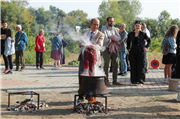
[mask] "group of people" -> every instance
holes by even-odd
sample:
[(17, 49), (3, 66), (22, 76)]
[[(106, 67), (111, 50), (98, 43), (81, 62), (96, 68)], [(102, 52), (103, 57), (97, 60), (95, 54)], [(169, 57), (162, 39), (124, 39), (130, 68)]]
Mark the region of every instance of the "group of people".
[[(134, 31), (133, 31), (128, 34), (125, 29), (126, 26), (123, 22), (120, 26), (120, 30), (119, 31), (113, 26), (114, 24), (114, 18), (112, 17), (108, 17), (107, 19), (107, 23), (106, 25), (102, 27), (101, 31), (98, 30), (98, 29), (100, 25), (100, 21), (96, 18), (92, 19), (90, 23), (90, 29), (87, 29), (83, 30), (83, 36), (85, 33), (86, 38), (86, 42), (90, 42), (94, 45), (99, 45), (99, 47), (105, 47), (105, 50), (99, 53), (102, 55), (104, 61), (104, 65), (103, 70), (105, 71), (105, 75), (106, 85), (109, 86), (111, 85), (108, 78), (108, 72), (110, 59), (112, 61), (113, 69), (113, 76), (112, 74), (113, 81), (113, 85), (122, 85), (122, 83), (118, 82), (117, 79), (118, 67), (117, 58), (119, 55), (121, 68), (120, 72), (123, 74), (127, 73), (127, 69), (126, 56), (128, 50), (129, 52), (130, 63), (131, 69), (131, 74), (130, 76), (132, 85), (137, 85), (138, 83), (142, 85), (143, 85), (145, 81), (145, 77), (146, 57), (147, 51), (151, 44), (151, 41), (147, 34), (141, 30), (142, 23), (139, 21), (135, 21), (134, 26)], [(79, 70), (79, 85), (83, 85), (80, 83), (82, 82), (82, 78), (81, 74), (83, 74), (85, 69), (83, 63), (83, 53), (81, 49), (80, 51), (79, 60), (80, 61)], [(78, 43), (82, 50), (85, 47), (80, 43)], [(83, 96), (79, 93), (80, 96), (78, 100), (83, 100)], [(100, 67), (103, 64), (99, 64)], [(118, 46), (120, 45), (121, 47)]]
[[(28, 39), (26, 34), (22, 31), (22, 29), (21, 25), (17, 25), (16, 28), (17, 34), (16, 32), (15, 39), (14, 41), (13, 31), (12, 29), (8, 29), (7, 26), (7, 20), (2, 20), (1, 37), (1, 55), (3, 55), (4, 62), (5, 64), (5, 68), (4, 73), (7, 74), (12, 74), (13, 72), (13, 65), (12, 56), (15, 52), (16, 60), (16, 70), (14, 71), (19, 71), (19, 67), (21, 61), (21, 69), (20, 71), (23, 71), (25, 68), (25, 54), (24, 50), (25, 50), (28, 43)], [(11, 69), (8, 69), (9, 68)]]
[[(14, 40), (13, 31), (14, 30), (7, 28), (7, 20), (2, 20), (1, 37), (0, 42), (1, 40), (1, 54), (3, 57), (5, 65), (5, 69), (3, 72), (3, 73), (8, 74), (13, 74), (13, 63), (12, 56), (15, 52), (15, 61), (16, 67), (15, 71), (21, 71), (25, 70), (25, 50), (28, 43), (28, 38), (25, 32), (22, 31), (22, 26), (17, 24), (16, 29), (17, 32)], [(59, 64), (65, 64), (65, 52), (64, 48), (67, 46), (67, 42), (64, 40), (62, 35), (59, 30), (60, 29), (56, 29), (54, 32), (55, 37), (53, 39), (51, 36), (49, 40), (52, 42), (51, 54), (51, 58), (54, 59), (54, 63), (55, 67), (51, 69), (60, 69), (61, 67), (61, 65)], [(43, 54), (46, 50), (45, 49), (45, 43), (44, 30), (42, 29), (39, 30), (39, 35), (37, 36), (35, 41), (36, 61), (36, 68), (39, 69), (44, 69), (43, 64)], [(21, 69), (19, 69), (20, 65), (20, 61), (21, 63)]]
[(180, 31), (178, 33), (178, 26), (176, 25), (171, 25), (169, 29), (166, 32), (164, 38), (167, 38), (167, 41), (169, 45), (167, 46), (169, 47), (168, 54), (164, 55), (163, 54), (162, 63), (165, 64), (164, 73), (164, 81), (165, 83), (169, 83), (169, 80), (172, 78), (172, 68), (173, 64), (176, 64), (175, 69), (175, 76), (173, 76), (173, 78), (180, 78), (180, 62), (179, 64), (180, 58)]

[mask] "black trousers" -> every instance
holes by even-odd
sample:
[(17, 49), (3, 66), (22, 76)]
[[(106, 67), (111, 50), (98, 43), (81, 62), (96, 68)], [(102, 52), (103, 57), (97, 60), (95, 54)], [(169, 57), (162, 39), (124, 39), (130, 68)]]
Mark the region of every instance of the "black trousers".
[(145, 55), (145, 51), (144, 53), (143, 48), (139, 47), (135, 48), (131, 48), (130, 53), (129, 51), (130, 63), (131, 69), (131, 73), (130, 80), (131, 78), (131, 83), (136, 83), (138, 82), (143, 84), (145, 81), (145, 59), (144, 61)]
[(13, 69), (13, 66), (12, 55), (8, 55), (7, 60), (8, 58), (8, 64), (10, 67), (10, 69)]
[(36, 51), (36, 67), (40, 66), (40, 69), (43, 65), (43, 52), (40, 52)]
[(4, 54), (3, 56), (5, 67), (7, 70), (8, 68), (8, 59)]
[(177, 48), (176, 59), (176, 65), (175, 70), (176, 78), (180, 78), (180, 48)]

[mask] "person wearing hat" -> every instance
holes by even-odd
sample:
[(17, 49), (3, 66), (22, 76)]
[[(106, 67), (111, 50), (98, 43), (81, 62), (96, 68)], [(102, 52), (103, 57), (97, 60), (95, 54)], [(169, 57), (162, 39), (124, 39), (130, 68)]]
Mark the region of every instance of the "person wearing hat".
[[(135, 21), (134, 26), (135, 30), (134, 31), (129, 33), (128, 35), (127, 42), (127, 49), (129, 52), (130, 62), (131, 70), (130, 77), (132, 85), (137, 85), (139, 82), (142, 86), (144, 84), (145, 80), (145, 53), (151, 44), (151, 40), (150, 39), (147, 35), (147, 34), (141, 31), (141, 22), (139, 21)], [(146, 43), (147, 40), (147, 45)]]
[(6, 32), (8, 28), (7, 27), (7, 20), (3, 19), (5, 20), (2, 20), (1, 34), (1, 41), (0, 39), (1, 45), (1, 55), (3, 55), (4, 62), (5, 66), (5, 69), (3, 73), (7, 73), (8, 71), (8, 60), (6, 56), (4, 54), (5, 44), (6, 36)]

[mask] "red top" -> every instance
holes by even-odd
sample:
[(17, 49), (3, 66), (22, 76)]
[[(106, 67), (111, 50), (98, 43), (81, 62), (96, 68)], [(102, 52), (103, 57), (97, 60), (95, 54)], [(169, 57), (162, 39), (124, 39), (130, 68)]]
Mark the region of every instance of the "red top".
[[(45, 50), (45, 37), (40, 35), (39, 34), (36, 38), (35, 44), (36, 44), (35, 50), (39, 52), (44, 52)], [(40, 47), (40, 49), (38, 49), (38, 44)], [(43, 46), (43, 44), (44, 44), (44, 45)]]

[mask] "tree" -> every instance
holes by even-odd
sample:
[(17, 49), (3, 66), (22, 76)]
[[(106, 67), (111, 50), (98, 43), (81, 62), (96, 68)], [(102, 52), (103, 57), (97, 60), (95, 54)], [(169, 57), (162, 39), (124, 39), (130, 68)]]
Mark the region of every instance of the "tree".
[(164, 35), (166, 31), (169, 27), (171, 25), (170, 14), (165, 10), (163, 11), (162, 11), (158, 17), (159, 29), (161, 34)]
[(151, 38), (155, 38), (154, 37), (158, 38), (160, 34), (158, 25), (158, 21), (154, 19), (150, 19), (146, 18), (148, 19), (142, 20), (143, 23), (146, 23), (148, 29), (149, 29), (151, 36)]
[(22, 7), (28, 6), (29, 5), (28, 1), (30, 0), (6, 0), (9, 2), (13, 4), (16, 4)]
[(179, 18), (175, 18), (177, 19), (171, 19), (172, 23), (171, 21), (171, 25), (174, 24), (176, 24), (180, 29), (180, 22)]
[(99, 6), (98, 11), (100, 18), (99, 17), (101, 25), (106, 25), (107, 23), (107, 18), (111, 16), (112, 17), (114, 18), (114, 24), (115, 26), (119, 26), (120, 23), (122, 23), (121, 15), (119, 14), (118, 9), (118, 2), (116, 1), (111, 1), (105, 2), (107, 1), (102, 1), (101, 5)]
[(76, 23), (77, 25), (81, 25), (83, 22), (87, 21), (87, 16), (89, 15), (82, 10), (77, 9), (79, 10), (74, 10), (68, 13), (68, 16), (72, 16), (76, 19), (77, 19)]
[(98, 14), (99, 12), (101, 24), (106, 24), (106, 18), (110, 16), (114, 17), (115, 21), (114, 23), (118, 28), (121, 23), (125, 23), (127, 27), (126, 29), (129, 29), (130, 25), (132, 30), (132, 25), (134, 22), (134, 21), (137, 17), (137, 15), (141, 13), (141, 4), (138, 0), (134, 0), (130, 1), (131, 0), (123, 1), (125, 0), (115, 1), (109, 1), (111, 0), (107, 1), (109, 2), (103, 1), (101, 4), (98, 9)]

